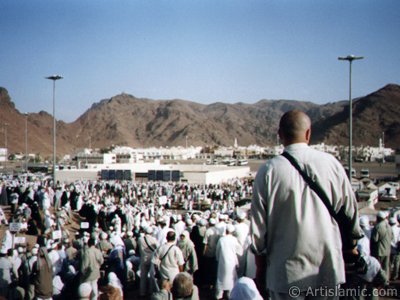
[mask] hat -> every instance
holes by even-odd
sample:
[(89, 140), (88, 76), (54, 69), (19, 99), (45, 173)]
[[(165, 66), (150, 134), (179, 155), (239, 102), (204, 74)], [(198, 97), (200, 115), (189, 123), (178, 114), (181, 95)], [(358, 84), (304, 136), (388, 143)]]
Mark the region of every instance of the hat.
[(46, 243), (46, 246), (47, 250), (53, 249), (52, 248), (53, 241), (52, 240), (48, 240)]
[(235, 226), (231, 224), (228, 224), (226, 227), (226, 232), (233, 233), (235, 230)]
[(230, 295), (230, 300), (261, 300), (263, 299), (259, 292), (258, 291), (256, 286), (253, 280), (247, 277), (240, 277), (242, 278), (238, 279), (233, 288)]
[(153, 232), (153, 227), (151, 226), (149, 226), (145, 228), (145, 232), (148, 234), (154, 233)]
[(39, 248), (34, 247), (34, 249), (33, 247), (31, 251), (32, 255), (37, 255), (38, 254), (38, 250)]
[(237, 212), (237, 218), (241, 220), (245, 219), (246, 217), (246, 213), (243, 211), (241, 210)]
[(209, 221), (210, 224), (215, 225), (216, 223), (216, 219), (212, 218), (210, 218)]
[(219, 215), (219, 220), (223, 221), (221, 220), (227, 220), (228, 218), (228, 216), (224, 214), (220, 214), (222, 215)]
[(369, 220), (370, 219), (366, 216), (361, 216), (360, 219), (360, 226), (363, 227), (368, 227), (370, 225)]
[(392, 225), (398, 224), (397, 223), (397, 219), (395, 217), (391, 217), (389, 220), (389, 224)]
[(201, 219), (196, 223), (200, 226), (206, 226), (208, 222), (206, 221), (208, 220), (201, 218), (203, 219)]
[(68, 271), (73, 274), (76, 274), (76, 271), (73, 265), (69, 265), (68, 267)]
[(89, 282), (85, 282), (81, 284), (80, 284), (78, 289), (78, 293), (79, 297), (83, 298), (87, 298), (91, 295), (92, 291), (92, 288)]
[(377, 217), (381, 219), (385, 219), (387, 216), (386, 212), (382, 211), (379, 211), (377, 215)]
[(117, 235), (113, 235), (110, 239), (111, 244), (115, 247), (120, 246), (124, 246), (124, 244), (121, 238)]

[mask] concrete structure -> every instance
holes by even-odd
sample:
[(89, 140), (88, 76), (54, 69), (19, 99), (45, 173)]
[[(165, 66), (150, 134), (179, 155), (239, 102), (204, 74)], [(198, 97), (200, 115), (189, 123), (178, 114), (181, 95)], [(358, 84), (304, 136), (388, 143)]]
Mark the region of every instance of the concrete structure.
[(8, 153), (7, 148), (0, 148), (0, 161), (2, 162), (6, 161), (6, 160)]
[(141, 181), (147, 181), (148, 177), (149, 171), (180, 171), (180, 181), (185, 181), (196, 184), (216, 184), (227, 183), (236, 179), (250, 176), (250, 167), (244, 166), (237, 166), (231, 167), (220, 165), (183, 164), (160, 164), (160, 160), (155, 160), (154, 162), (148, 163), (143, 162), (137, 163), (114, 163), (92, 164), (88, 164), (85, 169), (77, 169), (73, 170), (67, 169), (56, 171), (56, 181), (58, 181), (66, 183), (78, 180), (96, 180), (100, 178), (102, 170), (129, 170), (132, 176), (132, 180)]

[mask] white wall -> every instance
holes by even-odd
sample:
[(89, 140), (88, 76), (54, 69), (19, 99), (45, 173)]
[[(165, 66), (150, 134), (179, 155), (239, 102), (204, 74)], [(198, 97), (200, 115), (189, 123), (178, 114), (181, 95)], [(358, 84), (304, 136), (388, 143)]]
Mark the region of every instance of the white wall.
[(60, 170), (55, 172), (55, 175), (56, 181), (60, 181), (62, 183), (69, 183), (73, 182), (77, 180), (97, 180), (98, 178), (98, 174), (99, 170), (79, 169), (81, 170)]

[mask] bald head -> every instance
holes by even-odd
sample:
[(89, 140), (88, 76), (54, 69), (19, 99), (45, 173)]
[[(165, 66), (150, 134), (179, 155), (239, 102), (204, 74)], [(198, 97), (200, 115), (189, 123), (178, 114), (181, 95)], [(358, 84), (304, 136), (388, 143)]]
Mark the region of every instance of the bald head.
[(293, 111), (286, 112), (281, 118), (279, 126), (279, 135), (283, 142), (284, 146), (296, 143), (309, 143), (311, 135), (311, 122), (309, 117), (303, 112), (299, 110), (291, 110)]

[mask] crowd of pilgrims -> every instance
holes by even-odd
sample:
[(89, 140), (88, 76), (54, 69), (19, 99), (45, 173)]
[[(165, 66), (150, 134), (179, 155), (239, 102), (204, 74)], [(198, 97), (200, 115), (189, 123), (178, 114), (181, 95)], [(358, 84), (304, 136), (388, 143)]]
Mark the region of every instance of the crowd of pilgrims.
[[(0, 251), (0, 295), (7, 299), (124, 299), (124, 293), (134, 290), (142, 299), (199, 299), (199, 287), (206, 289), (217, 299), (230, 296), (234, 299), (233, 287), (238, 278), (242, 277), (242, 282), (255, 277), (254, 258), (250, 250), (249, 225), (246, 210), (234, 206), (238, 200), (252, 196), (252, 180), (235, 180), (225, 185), (197, 185), (185, 183), (159, 182), (132, 182), (78, 181), (71, 184), (58, 184), (53, 187), (51, 182), (36, 180), (30, 182), (16, 178), (1, 181), (0, 204), (12, 206), (9, 218), (0, 210), (0, 220), (5, 231)], [(28, 238), (20, 244), (8, 227), (10, 223), (20, 223), (20, 232), (34, 239)], [(210, 207), (201, 213), (187, 213), (205, 199), (209, 199)], [(248, 293), (255, 300), (259, 295), (256, 289)], [(185, 288), (185, 278), (193, 283)]]

